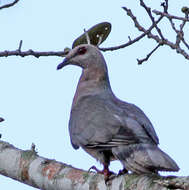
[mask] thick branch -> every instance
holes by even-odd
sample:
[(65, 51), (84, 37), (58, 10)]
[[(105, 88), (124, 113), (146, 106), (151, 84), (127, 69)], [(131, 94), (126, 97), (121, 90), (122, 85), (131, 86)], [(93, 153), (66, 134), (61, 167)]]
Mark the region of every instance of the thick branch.
[(11, 3), (7, 4), (6, 4), (2, 6), (0, 6), (0, 10), (6, 8), (8, 8), (14, 6), (17, 2), (18, 4), (19, 0), (16, 0)]
[(104, 179), (103, 175), (85, 171), (74, 168), (66, 164), (38, 156), (35, 150), (35, 145), (32, 144), (31, 150), (24, 151), (16, 148), (12, 145), (4, 141), (0, 141), (0, 174), (29, 185), (33, 187), (45, 190), (60, 190), (64, 189), (71, 190), (78, 190), (76, 189), (87, 190), (91, 189), (98, 190), (96, 189), (104, 190), (108, 188), (110, 190), (122, 190), (126, 189), (135, 190), (143, 190), (147, 189), (152, 190), (166, 190), (170, 188), (174, 189), (174, 188), (186, 190), (189, 188), (189, 177), (162, 177), (158, 175), (142, 175), (128, 174), (123, 176), (115, 177), (109, 181), (107, 185), (104, 183)]

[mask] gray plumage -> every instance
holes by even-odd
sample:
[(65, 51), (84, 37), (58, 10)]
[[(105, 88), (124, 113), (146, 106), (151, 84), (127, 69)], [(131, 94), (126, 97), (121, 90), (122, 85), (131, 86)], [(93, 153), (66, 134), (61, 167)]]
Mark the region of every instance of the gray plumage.
[(95, 46), (85, 44), (76, 47), (70, 51), (63, 62), (56, 68), (59, 69), (69, 64), (76, 65), (82, 67), (82, 74), (80, 78), (74, 98), (72, 106), (69, 124), (69, 129), (72, 146), (76, 149), (81, 147), (92, 156), (101, 162), (107, 169), (111, 160), (120, 160), (124, 168), (135, 173), (156, 173), (159, 171), (178, 171), (179, 168), (175, 162), (165, 153), (158, 148), (159, 140), (153, 127), (150, 121), (141, 109), (134, 105), (120, 100), (114, 95), (111, 89), (106, 63), (102, 54)]

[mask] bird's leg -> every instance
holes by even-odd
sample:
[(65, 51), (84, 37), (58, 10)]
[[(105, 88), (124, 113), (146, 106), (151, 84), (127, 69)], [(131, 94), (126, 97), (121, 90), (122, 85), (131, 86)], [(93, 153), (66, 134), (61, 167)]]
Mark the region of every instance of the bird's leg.
[(104, 159), (100, 162), (103, 164), (103, 170), (100, 170), (98, 169), (94, 166), (93, 166), (88, 170), (90, 171), (92, 169), (96, 171), (96, 172), (104, 175), (104, 179), (106, 184), (110, 179), (110, 175), (112, 177), (113, 174), (115, 177), (115, 173), (113, 173), (113, 172), (109, 170), (110, 160), (111, 152), (109, 151), (104, 151), (102, 152), (103, 158)]
[(114, 174), (113, 172), (109, 170), (109, 164), (105, 163), (103, 165), (103, 170), (100, 170), (95, 167), (97, 166), (93, 166), (88, 170), (90, 171), (92, 169), (96, 171), (96, 172), (104, 175), (105, 182), (107, 182), (108, 181), (110, 176)]
[(110, 179), (108, 178), (114, 173), (110, 171), (108, 166), (110, 165), (104, 164), (103, 163), (104, 169), (103, 167), (102, 173), (104, 174), (104, 178), (106, 182)]

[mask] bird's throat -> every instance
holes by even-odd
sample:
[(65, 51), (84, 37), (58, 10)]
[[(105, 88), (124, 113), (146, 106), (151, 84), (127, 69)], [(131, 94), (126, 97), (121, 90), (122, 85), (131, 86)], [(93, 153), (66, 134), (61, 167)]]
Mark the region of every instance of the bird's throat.
[(78, 100), (84, 96), (91, 95), (99, 94), (104, 92), (105, 91), (111, 91), (110, 82), (109, 84), (108, 74), (107, 70), (97, 69), (99, 68), (95, 69), (94, 68), (92, 69), (84, 69), (81, 76), (77, 86), (77, 89), (74, 97), (73, 104), (72, 106), (76, 104), (77, 104)]
[(85, 82), (90, 81), (90, 80), (100, 84), (100, 83), (105, 81), (108, 80), (108, 74), (106, 69), (104, 69), (96, 67), (97, 68), (90, 68), (84, 69), (80, 78), (79, 82)]

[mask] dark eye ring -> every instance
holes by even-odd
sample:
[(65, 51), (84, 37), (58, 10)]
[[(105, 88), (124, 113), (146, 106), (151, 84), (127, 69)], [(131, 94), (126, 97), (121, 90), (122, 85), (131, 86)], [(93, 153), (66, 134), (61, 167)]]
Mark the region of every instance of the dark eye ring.
[(81, 55), (85, 54), (87, 50), (85, 47), (80, 47), (78, 50), (78, 54)]

